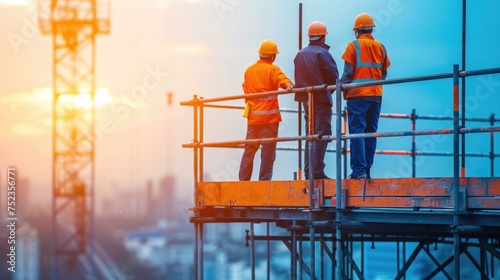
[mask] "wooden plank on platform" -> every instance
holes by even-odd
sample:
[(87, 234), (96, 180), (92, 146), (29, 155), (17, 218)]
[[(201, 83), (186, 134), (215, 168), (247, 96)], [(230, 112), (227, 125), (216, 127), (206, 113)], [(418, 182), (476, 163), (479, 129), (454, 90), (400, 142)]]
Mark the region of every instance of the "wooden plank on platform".
[[(385, 178), (383, 179), (372, 179), (366, 184), (365, 201), (362, 200), (363, 190), (363, 180), (342, 180), (342, 189), (346, 189), (346, 207), (414, 207), (437, 208), (453, 208), (452, 194), (453, 190), (453, 178)], [(260, 207), (309, 207), (309, 181), (305, 180), (300, 181), (293, 180), (289, 181), (252, 181), (242, 182), (238, 181), (224, 182), (200, 182), (197, 201), (199, 206), (237, 206)], [(500, 209), (500, 178), (460, 178), (460, 187), (467, 197), (467, 208), (480, 209)], [(335, 206), (336, 190), (336, 180), (316, 180), (313, 187), (319, 189), (322, 196), (319, 201), (325, 201), (324, 206), (331, 207)]]

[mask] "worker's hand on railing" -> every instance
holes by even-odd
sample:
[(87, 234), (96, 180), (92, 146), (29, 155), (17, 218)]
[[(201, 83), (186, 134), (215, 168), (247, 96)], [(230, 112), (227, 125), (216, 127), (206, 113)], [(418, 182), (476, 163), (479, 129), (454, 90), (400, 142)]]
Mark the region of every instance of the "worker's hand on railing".
[(294, 84), (291, 82), (290, 81), (287, 85), (287, 88), (285, 88), (289, 91), (292, 91), (294, 87)]

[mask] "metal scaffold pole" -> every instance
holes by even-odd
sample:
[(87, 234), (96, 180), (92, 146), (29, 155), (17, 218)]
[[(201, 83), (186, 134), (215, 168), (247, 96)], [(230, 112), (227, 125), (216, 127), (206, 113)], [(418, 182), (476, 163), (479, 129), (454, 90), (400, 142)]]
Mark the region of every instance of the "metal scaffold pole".
[(309, 219), (310, 251), (310, 279), (315, 279), (315, 243), (314, 239), (315, 233), (315, 229), (313, 225), (314, 217), (314, 198), (315, 194), (314, 185), (314, 164), (316, 155), (314, 154), (315, 148), (314, 141), (316, 140), (309, 137), (314, 134), (315, 130), (314, 115), (315, 115), (313, 94), (311, 90), (308, 93), (308, 138), (311, 138), (308, 141), (308, 151), (309, 167), (308, 171), (309, 181)]
[(460, 280), (460, 235), (456, 229), (458, 227), (460, 220), (459, 213), (461, 205), (459, 199), (459, 161), (460, 157), (459, 150), (459, 110), (458, 112), (459, 104), (459, 74), (458, 65), (453, 65), (453, 103), (454, 121), (453, 138), (454, 160), (453, 158), (454, 165), (453, 188), (453, 201), (454, 213), (453, 226), (455, 230), (454, 235), (454, 276), (456, 280)]
[(337, 279), (343, 279), (344, 274), (343, 271), (343, 260), (344, 258), (342, 244), (342, 232), (341, 228), (342, 216), (342, 211), (341, 213), (342, 206), (341, 202), (342, 200), (341, 193), (342, 195), (341, 172), (341, 168), (342, 154), (340, 153), (341, 147), (341, 113), (340, 115), (341, 107), (341, 80), (337, 78), (336, 85), (336, 89), (335, 93), (336, 99), (336, 110), (337, 114), (336, 119), (336, 155), (336, 210), (335, 220), (336, 230), (336, 265)]

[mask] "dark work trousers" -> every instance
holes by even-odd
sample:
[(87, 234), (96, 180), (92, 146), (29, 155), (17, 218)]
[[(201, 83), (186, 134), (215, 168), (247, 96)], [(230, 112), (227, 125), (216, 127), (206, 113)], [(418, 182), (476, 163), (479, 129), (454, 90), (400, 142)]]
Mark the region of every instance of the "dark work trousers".
[[(260, 167), (259, 180), (271, 180), (273, 172), (273, 166), (276, 155), (276, 142), (267, 142), (263, 143), (249, 143), (245, 144), (244, 152), (241, 160), (239, 172), (239, 181), (250, 181), (253, 170), (253, 163), (255, 155), (260, 146), (262, 146), (261, 153), (261, 163)], [(275, 138), (278, 134), (279, 123), (271, 123), (273, 124), (251, 125), (247, 125), (247, 130), (246, 139)]]
[[(304, 166), (305, 179), (309, 179), (309, 170), (310, 166), (309, 157), (309, 148), (306, 146), (312, 144), (313, 160), (313, 167), (314, 179), (321, 179), (326, 177), (324, 170), (326, 166), (325, 162), (324, 162), (327, 146), (330, 141), (315, 141), (306, 143)], [(315, 102), (314, 107), (314, 130), (313, 134), (328, 135), (332, 134), (331, 124), (332, 110), (330, 103), (322, 102)], [(308, 106), (308, 102), (303, 102), (304, 106), (306, 126), (306, 133), (307, 133), (309, 117)]]
[[(351, 98), (347, 100), (348, 121), (349, 129), (349, 134), (366, 133), (372, 133), (377, 131), (379, 118), (381, 107), (381, 97), (368, 99), (364, 98)], [(376, 149), (377, 139), (375, 138), (359, 138), (357, 139), (350, 139), (350, 166), (352, 170), (351, 177), (357, 178), (367, 174), (372, 166)]]

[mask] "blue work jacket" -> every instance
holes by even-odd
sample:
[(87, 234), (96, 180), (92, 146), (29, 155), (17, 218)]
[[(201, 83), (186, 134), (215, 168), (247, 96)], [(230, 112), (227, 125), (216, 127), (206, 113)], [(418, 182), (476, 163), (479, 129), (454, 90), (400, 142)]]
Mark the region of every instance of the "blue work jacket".
[[(338, 76), (338, 69), (335, 61), (329, 51), (330, 46), (319, 41), (319, 40), (310, 41), (309, 45), (298, 52), (294, 60), (295, 69), (294, 73), (295, 87), (299, 88), (326, 84), (329, 85), (334, 85)], [(314, 102), (328, 103), (333, 105), (331, 93), (329, 93), (325, 90), (322, 90), (314, 92)], [(295, 97), (295, 101), (307, 101), (307, 93), (296, 93)]]

